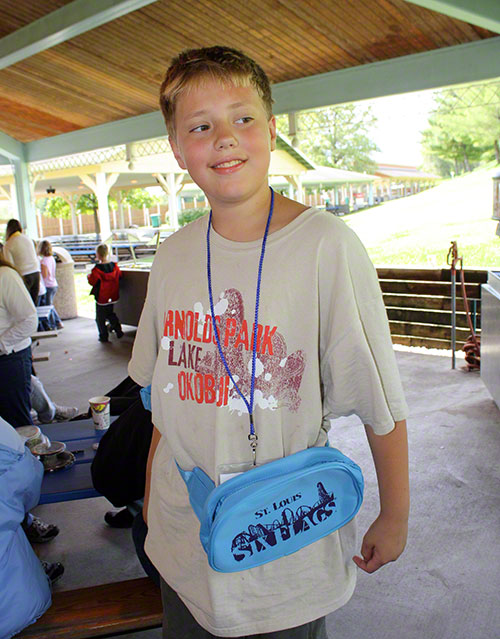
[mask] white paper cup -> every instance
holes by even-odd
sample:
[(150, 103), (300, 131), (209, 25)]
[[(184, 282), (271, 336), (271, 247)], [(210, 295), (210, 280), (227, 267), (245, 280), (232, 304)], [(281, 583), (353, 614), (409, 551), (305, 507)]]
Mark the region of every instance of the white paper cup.
[(96, 396), (89, 399), (92, 417), (96, 431), (104, 431), (108, 429), (110, 425), (110, 396)]

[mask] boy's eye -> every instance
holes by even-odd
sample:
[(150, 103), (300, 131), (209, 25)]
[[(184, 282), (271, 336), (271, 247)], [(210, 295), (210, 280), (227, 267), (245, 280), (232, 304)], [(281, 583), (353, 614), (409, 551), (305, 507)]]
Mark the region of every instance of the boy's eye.
[(209, 129), (209, 126), (205, 124), (200, 124), (202, 125), (199, 125), (190, 129), (190, 132), (198, 132), (205, 131)]
[(242, 117), (237, 119), (236, 122), (239, 123), (247, 123), (252, 121), (254, 119), (250, 116), (244, 116)]

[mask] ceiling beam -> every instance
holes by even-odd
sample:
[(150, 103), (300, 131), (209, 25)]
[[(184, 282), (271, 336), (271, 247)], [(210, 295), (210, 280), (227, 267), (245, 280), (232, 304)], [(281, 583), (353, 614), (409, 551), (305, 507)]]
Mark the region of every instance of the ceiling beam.
[[(11, 160), (19, 160), (23, 161), (25, 158), (25, 145), (4, 133), (5, 132), (0, 131), (0, 161), (2, 157), (7, 158), (9, 164)], [(0, 164), (6, 164), (7, 162), (1, 160)]]
[(273, 88), (273, 96), (275, 100), (275, 113), (282, 113), (405, 93), (500, 78), (500, 36), (480, 41), (397, 58), (307, 77), (277, 84)]
[(465, 22), (474, 25), (484, 28), (496, 33), (500, 33), (500, 2), (497, 0), (406, 0), (406, 1)]
[[(466, 83), (483, 81), (500, 77), (500, 36), (476, 42), (398, 58), (276, 84), (272, 87), (276, 114), (302, 110), (372, 98), (399, 94)], [(165, 136), (166, 131), (161, 112), (151, 113), (55, 136), (26, 144), (26, 158), (29, 162), (137, 141)]]
[(157, 0), (72, 0), (74, 1), (0, 39), (0, 69), (5, 68), (22, 60), (120, 17), (151, 3)]
[(163, 118), (160, 110), (149, 114), (127, 118), (110, 123), (91, 127), (31, 142), (26, 144), (26, 157), (29, 162), (102, 148), (165, 136), (166, 130)]

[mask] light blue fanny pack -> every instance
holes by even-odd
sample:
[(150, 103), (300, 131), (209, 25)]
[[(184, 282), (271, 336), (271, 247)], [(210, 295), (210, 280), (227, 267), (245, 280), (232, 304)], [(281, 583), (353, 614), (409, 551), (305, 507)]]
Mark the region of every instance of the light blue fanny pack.
[(190, 502), (200, 522), (200, 539), (212, 569), (222, 572), (235, 572), (251, 568), (293, 553), (342, 527), (351, 520), (360, 508), (363, 497), (363, 477), (360, 467), (334, 447), (314, 447), (252, 469), (228, 480), (217, 487), (207, 474), (197, 467), (187, 472), (178, 467), (188, 489)]

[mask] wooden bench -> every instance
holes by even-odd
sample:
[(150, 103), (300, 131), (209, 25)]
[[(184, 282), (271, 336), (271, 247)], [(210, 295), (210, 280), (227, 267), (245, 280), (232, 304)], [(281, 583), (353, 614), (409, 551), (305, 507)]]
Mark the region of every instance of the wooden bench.
[(51, 330), (47, 331), (38, 331), (32, 334), (32, 340), (35, 341), (39, 339), (52, 338), (57, 337), (60, 333), (56, 330)]
[(108, 637), (161, 627), (162, 623), (162, 609), (160, 589), (147, 577), (126, 581), (67, 591), (57, 591), (52, 594), (53, 603), (51, 607), (38, 621), (24, 629), (20, 634), (16, 635), (19, 639), (84, 639), (98, 637)]
[(32, 360), (34, 363), (44, 361), (48, 361), (50, 358), (50, 352), (37, 351), (32, 353)]

